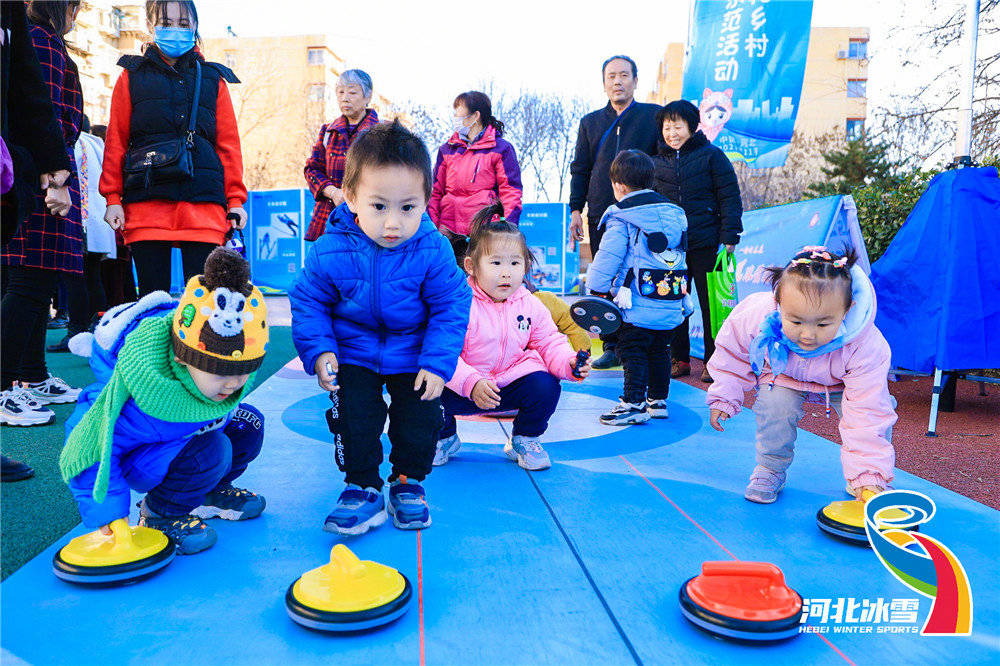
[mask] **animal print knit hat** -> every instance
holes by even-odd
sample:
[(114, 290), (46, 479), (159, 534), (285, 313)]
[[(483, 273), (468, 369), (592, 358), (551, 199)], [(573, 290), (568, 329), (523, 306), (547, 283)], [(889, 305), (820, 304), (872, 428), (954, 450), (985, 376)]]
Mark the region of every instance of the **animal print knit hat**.
[(180, 361), (212, 374), (226, 376), (249, 374), (261, 366), (269, 339), (266, 305), (261, 292), (250, 281), (249, 263), (236, 253), (220, 247), (212, 251), (205, 263), (204, 274), (193, 277), (189, 280), (173, 317), (171, 332), (174, 352)]

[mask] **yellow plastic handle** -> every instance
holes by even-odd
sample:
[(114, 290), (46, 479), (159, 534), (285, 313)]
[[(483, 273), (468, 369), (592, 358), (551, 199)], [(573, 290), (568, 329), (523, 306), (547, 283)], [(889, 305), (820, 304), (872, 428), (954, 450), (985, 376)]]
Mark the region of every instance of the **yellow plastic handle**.
[(115, 542), (114, 545), (115, 550), (120, 550), (124, 548), (133, 548), (133, 535), (127, 518), (120, 518), (111, 522), (109, 526), (111, 528)]
[(346, 574), (358, 579), (363, 576), (365, 572), (365, 568), (361, 561), (352, 551), (342, 544), (336, 544), (331, 551), (331, 566), (340, 569)]

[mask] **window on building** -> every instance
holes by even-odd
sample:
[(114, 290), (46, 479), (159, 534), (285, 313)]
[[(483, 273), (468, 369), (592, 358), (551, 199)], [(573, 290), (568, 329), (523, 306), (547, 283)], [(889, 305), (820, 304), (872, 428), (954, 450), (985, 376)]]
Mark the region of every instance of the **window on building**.
[(847, 82), (847, 98), (866, 98), (866, 89), (867, 79), (849, 79)]
[(846, 120), (846, 136), (847, 140), (854, 140), (860, 138), (864, 132), (864, 118), (850, 118)]
[(324, 65), (324, 48), (311, 47), (307, 49), (307, 60), (309, 65)]
[(850, 39), (849, 42), (848, 57), (851, 59), (867, 59), (867, 51), (868, 39)]
[(324, 100), (326, 87), (325, 84), (311, 84), (309, 91), (309, 100), (313, 102), (319, 102)]
[(231, 69), (236, 69), (238, 60), (237, 57), (237, 52), (233, 51), (226, 51), (224, 55), (224, 62), (225, 66)]

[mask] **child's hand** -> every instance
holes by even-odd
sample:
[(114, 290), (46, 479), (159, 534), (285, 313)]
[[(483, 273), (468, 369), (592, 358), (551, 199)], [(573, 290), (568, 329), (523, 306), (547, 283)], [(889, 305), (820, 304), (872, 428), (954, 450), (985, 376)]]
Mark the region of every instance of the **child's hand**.
[(107, 536), (112, 536), (113, 532), (109, 524), (99, 526), (99, 530), (101, 534)]
[(710, 421), (712, 428), (723, 433), (724, 429), (721, 422), (730, 418), (730, 416), (724, 411), (716, 409), (710, 409)]
[(414, 391), (419, 391), (421, 386), (425, 386), (424, 392), (421, 396), (421, 400), (426, 401), (434, 400), (440, 396), (444, 388), (445, 380), (441, 377), (422, 368), (416, 375), (414, 387)]
[(330, 352), (324, 352), (316, 360), (314, 368), (318, 381), (320, 387), (328, 391), (336, 391), (339, 387), (336, 380), (336, 375), (339, 369), (339, 363), (334, 353)]
[(496, 383), (488, 379), (481, 379), (475, 385), (471, 393), (470, 397), (479, 409), (490, 410), (495, 409), (500, 403), (500, 399), (499, 388)]
[(584, 379), (588, 376), (591, 369), (591, 363), (589, 360), (577, 370), (576, 365), (576, 361), (572, 361), (570, 364), (576, 373), (577, 374), (573, 376), (578, 376), (578, 380), (582, 381)]

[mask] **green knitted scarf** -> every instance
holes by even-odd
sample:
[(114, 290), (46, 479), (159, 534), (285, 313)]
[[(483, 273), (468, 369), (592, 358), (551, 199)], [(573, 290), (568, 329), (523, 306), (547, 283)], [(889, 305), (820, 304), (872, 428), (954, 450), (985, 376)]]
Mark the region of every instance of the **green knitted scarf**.
[(163, 317), (152, 317), (143, 321), (128, 336), (118, 355), (112, 377), (82, 419), (70, 433), (60, 456), (59, 465), (64, 481), (68, 481), (96, 463), (100, 462), (93, 492), (95, 501), (103, 502), (107, 494), (110, 472), (110, 462), (115, 424), (125, 403), (132, 397), (140, 410), (153, 418), (172, 423), (195, 423), (219, 419), (237, 407), (244, 393), (252, 383), (253, 374), (242, 389), (223, 401), (216, 402), (202, 395), (185, 367), (175, 362), (171, 338), (172, 313)]

